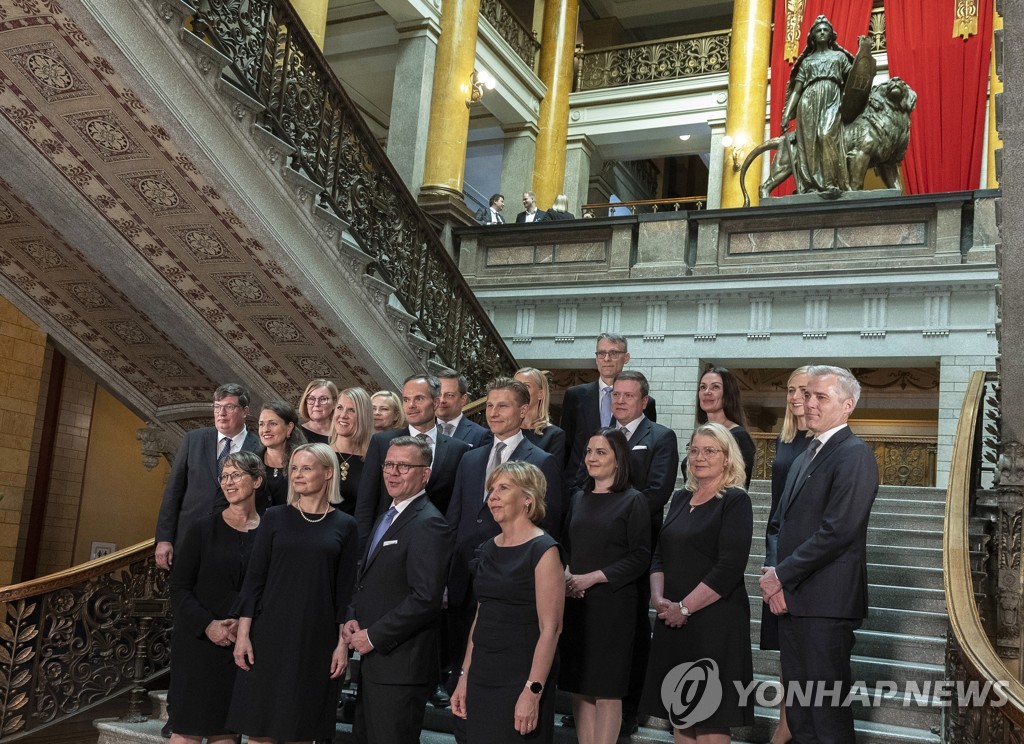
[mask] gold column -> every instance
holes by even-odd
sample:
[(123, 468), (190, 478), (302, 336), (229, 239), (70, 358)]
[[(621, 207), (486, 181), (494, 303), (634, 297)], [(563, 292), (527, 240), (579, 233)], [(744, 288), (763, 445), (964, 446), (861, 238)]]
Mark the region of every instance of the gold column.
[(474, 69), (480, 7), (480, 0), (445, 0), (442, 4), (441, 29), (436, 55), (422, 191), (455, 195), (461, 200), (468, 138), (469, 109), (466, 102), (470, 95), (471, 77)]
[[(724, 149), (721, 208), (741, 207), (743, 203), (738, 171), (734, 171), (732, 153), (736, 150), (741, 164), (743, 155), (753, 146), (763, 141), (764, 136), (771, 39), (772, 0), (736, 0), (734, 5), (730, 57), (725, 135), (731, 138), (733, 145)], [(757, 205), (757, 185), (750, 186), (752, 204)]]
[[(539, 76), (548, 89), (540, 104), (537, 139), (532, 188), (536, 193), (538, 208), (547, 209), (563, 189), (566, 155), (570, 92), (573, 78), (575, 44), (579, 7), (578, 0), (547, 0), (544, 10), (542, 39), (540, 53)], [(526, 185), (523, 190), (529, 190), (530, 186)]]
[(291, 4), (310, 33), (318, 47), (322, 50), (324, 46), (329, 0), (291, 0)]
[[(987, 176), (986, 187), (992, 189), (999, 188), (999, 183), (996, 166), (995, 157), (996, 150), (1002, 148), (1003, 144), (999, 136), (996, 124), (996, 95), (1003, 92), (1004, 86), (997, 74), (995, 58), (995, 43), (994, 38), (991, 54), (989, 86), (988, 136), (987, 159)], [(993, 32), (1003, 29), (1003, 17), (993, 8), (994, 17), (993, 22)]]

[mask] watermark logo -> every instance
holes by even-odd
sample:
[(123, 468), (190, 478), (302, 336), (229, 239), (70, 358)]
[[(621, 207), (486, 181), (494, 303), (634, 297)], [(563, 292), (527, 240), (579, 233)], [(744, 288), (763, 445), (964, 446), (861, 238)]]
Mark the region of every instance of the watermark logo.
[(690, 728), (710, 717), (718, 708), (721, 703), (723, 694), (717, 663), (709, 658), (703, 658), (693, 662), (682, 663), (670, 670), (664, 679), (661, 688), (662, 701), (669, 714), (669, 720), (674, 727), (681, 729)]

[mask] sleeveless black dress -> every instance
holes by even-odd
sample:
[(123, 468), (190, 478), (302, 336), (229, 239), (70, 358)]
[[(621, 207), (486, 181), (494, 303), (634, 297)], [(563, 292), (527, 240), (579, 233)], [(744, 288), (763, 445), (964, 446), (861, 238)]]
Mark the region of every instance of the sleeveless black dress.
[(556, 655), (542, 692), (537, 729), (523, 737), (514, 728), (515, 705), (527, 682), (539, 633), (535, 585), (535, 567), (547, 550), (559, 544), (549, 535), (545, 533), (518, 546), (498, 547), (492, 537), (478, 549), (475, 564), (474, 589), (479, 602), (472, 659), (467, 681), (467, 731), (469, 744), (521, 744), (525, 742), (542, 742), (548, 744), (552, 741), (554, 725), (555, 682), (558, 674), (558, 659)]

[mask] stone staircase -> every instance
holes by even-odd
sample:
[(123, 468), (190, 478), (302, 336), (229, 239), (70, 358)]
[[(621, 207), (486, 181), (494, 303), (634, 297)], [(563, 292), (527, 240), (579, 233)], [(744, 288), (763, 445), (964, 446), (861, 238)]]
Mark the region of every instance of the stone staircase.
[[(878, 681), (892, 681), (903, 691), (906, 682), (936, 682), (943, 679), (947, 622), (942, 575), (942, 530), (945, 492), (939, 489), (881, 487), (869, 521), (868, 548), (871, 614), (857, 633), (852, 665), (854, 682), (864, 682), (869, 698), (874, 699)], [(865, 744), (939, 744), (942, 708), (905, 700), (902, 696), (880, 699), (878, 705), (854, 707), (858, 742)], [(762, 605), (757, 586), (764, 553), (764, 540), (769, 502), (768, 483), (753, 482), (751, 493), (754, 510), (754, 539), (747, 569), (747, 588), (751, 598), (751, 633), (755, 678), (766, 683), (778, 680), (778, 653), (758, 649)], [(99, 744), (126, 744), (130, 742), (158, 743), (160, 723), (125, 724), (109, 720), (96, 721), (100, 733)], [(451, 712), (428, 707), (421, 742), (425, 744), (451, 744)], [(755, 727), (734, 731), (735, 742), (767, 742), (778, 717), (778, 709), (757, 707)], [(673, 740), (666, 722), (652, 720), (630, 739), (635, 744), (667, 744)], [(573, 730), (556, 726), (556, 741), (566, 744), (577, 741)], [(354, 742), (350, 725), (339, 723), (335, 742)], [(558, 711), (569, 712), (569, 695), (559, 694)], [(154, 694), (158, 718), (164, 713), (161, 694)]]

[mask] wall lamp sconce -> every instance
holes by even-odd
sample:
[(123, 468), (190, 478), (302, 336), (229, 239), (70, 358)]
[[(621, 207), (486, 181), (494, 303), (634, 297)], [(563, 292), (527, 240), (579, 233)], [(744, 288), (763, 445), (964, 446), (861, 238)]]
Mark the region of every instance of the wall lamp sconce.
[(470, 97), (466, 99), (466, 106), (470, 107), (481, 102), (484, 94), (484, 89), (493, 90), (496, 85), (496, 80), (490, 73), (482, 69), (478, 71), (474, 70), (471, 76), (470, 87)]
[(735, 138), (727, 135), (722, 138), (722, 145), (727, 150), (731, 150), (730, 154), (731, 158), (732, 168), (734, 172), (739, 172), (748, 153), (748, 149), (745, 137), (740, 135)]

